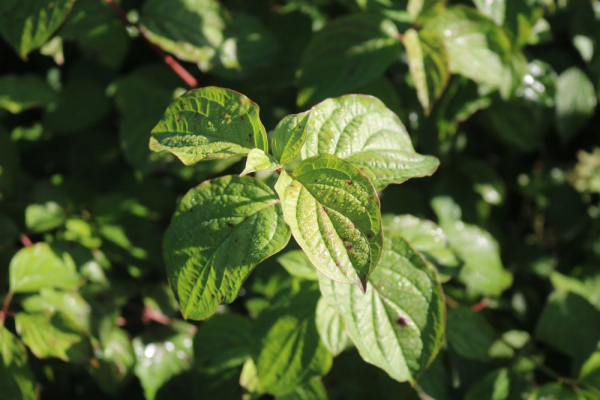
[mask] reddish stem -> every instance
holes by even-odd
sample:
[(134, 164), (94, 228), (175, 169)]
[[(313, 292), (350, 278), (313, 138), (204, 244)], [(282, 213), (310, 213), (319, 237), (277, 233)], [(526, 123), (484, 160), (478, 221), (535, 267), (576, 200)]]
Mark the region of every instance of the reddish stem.
[(125, 10), (112, 0), (105, 0), (106, 3), (113, 8), (124, 24), (135, 27), (139, 29), (142, 37), (173, 71), (191, 88), (198, 87), (198, 81), (193, 77), (191, 73), (184, 68), (176, 59), (151, 42), (149, 41), (142, 28), (130, 21), (127, 16)]
[(142, 314), (142, 321), (146, 324), (147, 324), (152, 321), (165, 325), (169, 325), (170, 323), (170, 318), (161, 313), (154, 310), (148, 307), (144, 307)]
[(14, 293), (9, 291), (6, 296), (3, 303), (2, 310), (0, 317), (0, 326), (4, 327), (6, 317), (8, 313), (8, 309), (13, 297)]
[(479, 302), (471, 306), (471, 310), (475, 312), (479, 312), (485, 309), (488, 305), (488, 300), (486, 299), (484, 299)]
[(29, 237), (24, 233), (22, 233), (19, 238), (24, 247), (29, 247), (33, 246), (33, 243)]

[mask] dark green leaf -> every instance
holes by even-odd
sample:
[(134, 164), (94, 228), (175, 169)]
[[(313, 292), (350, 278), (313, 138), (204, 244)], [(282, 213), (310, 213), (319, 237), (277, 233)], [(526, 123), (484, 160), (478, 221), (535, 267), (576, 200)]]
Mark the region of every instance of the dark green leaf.
[(14, 114), (33, 108), (40, 107), (46, 107), (56, 101), (56, 94), (48, 84), (37, 75), (3, 75), (0, 79), (0, 108), (5, 109)]

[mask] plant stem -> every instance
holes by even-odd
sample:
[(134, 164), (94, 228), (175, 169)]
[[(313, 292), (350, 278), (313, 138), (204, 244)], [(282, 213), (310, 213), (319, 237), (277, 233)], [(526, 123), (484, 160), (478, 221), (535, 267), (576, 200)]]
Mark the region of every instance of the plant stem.
[(8, 313), (8, 309), (13, 297), (14, 293), (10, 291), (9, 291), (6, 296), (3, 303), (1, 315), (0, 313), (0, 327), (4, 327), (6, 317)]
[(198, 87), (198, 80), (188, 71), (172, 56), (161, 49), (161, 48), (149, 41), (143, 29), (137, 24), (133, 23), (129, 20), (125, 11), (113, 0), (105, 0), (106, 3), (113, 8), (125, 25), (136, 27), (144, 39), (155, 52), (162, 58), (163, 62), (169, 66), (190, 88), (194, 88)]
[(19, 238), (24, 247), (29, 247), (33, 246), (33, 243), (29, 237), (24, 233), (22, 233)]

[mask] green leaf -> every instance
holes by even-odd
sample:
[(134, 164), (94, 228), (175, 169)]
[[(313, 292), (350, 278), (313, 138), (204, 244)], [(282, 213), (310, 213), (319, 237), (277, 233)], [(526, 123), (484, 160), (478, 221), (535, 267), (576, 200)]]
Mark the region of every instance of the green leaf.
[(235, 314), (225, 314), (221, 315), (216, 315), (204, 323), (200, 328), (194, 338), (194, 351), (197, 365), (202, 372), (215, 373), (230, 368), (242, 365), (250, 356), (250, 346), (252, 342), (251, 333), (252, 325), (249, 319)]
[(82, 364), (88, 363), (92, 356), (92, 347), (86, 333), (72, 319), (61, 312), (55, 312), (53, 313), (18, 313), (15, 318), (16, 329), (23, 341), (37, 358), (58, 358), (64, 361)]
[(577, 392), (573, 391), (573, 389), (564, 385), (560, 383), (548, 383), (537, 390), (528, 400), (586, 400), (585, 396)]
[(585, 73), (575, 66), (563, 72), (558, 78), (555, 98), (556, 106), (557, 128), (563, 141), (568, 142), (572, 139), (584, 128), (585, 128), (592, 117), (597, 104), (596, 93), (593, 85)]
[(478, 10), (483, 14), (489, 17), (495, 21), (497, 25), (502, 26), (504, 22), (506, 11), (506, 0), (473, 0)]
[(49, 288), (42, 288), (38, 294), (29, 296), (22, 300), (21, 305), (26, 312), (31, 314), (36, 313), (42, 313), (51, 314), (56, 311), (60, 312), (71, 320), (77, 326), (83, 331), (90, 331), (91, 324), (90, 317), (91, 309), (89, 304), (76, 292), (64, 292)]
[(332, 358), (325, 345), (321, 342), (315, 323), (315, 312), (319, 296), (316, 282), (303, 282), (290, 290), (286, 290), (273, 300), (272, 304), (259, 315), (253, 331), (253, 341), (252, 356), (256, 366), (260, 387), (265, 391), (276, 396), (289, 393), (312, 378), (324, 375), (328, 372), (332, 364)]
[(419, 22), (423, 21), (436, 15), (443, 11), (446, 4), (446, 0), (408, 0), (407, 10), (412, 17)]
[(381, 253), (382, 243), (381, 217), (379, 207), (379, 199), (371, 183), (358, 169), (348, 162), (328, 154), (323, 154), (303, 160), (290, 175), (282, 171), (275, 188), (281, 199), (285, 221), (290, 225), (293, 236), (316, 268), (327, 277), (340, 282), (354, 284), (364, 291), (370, 274), (375, 269)]
[(427, 262), (433, 265), (437, 269), (441, 279), (445, 281), (449, 280), (451, 276), (457, 275), (460, 270), (461, 262), (450, 245), (447, 237), (438, 225), (428, 220), (418, 218), (411, 215), (404, 215), (396, 216), (387, 214), (383, 216), (383, 221), (384, 233), (398, 234), (408, 241), (424, 258)]
[(162, 387), (168, 392), (168, 384), (171, 379), (191, 369), (193, 361), (192, 339), (195, 328), (191, 325), (178, 320), (167, 326), (155, 326), (152, 330), (147, 330), (132, 340), (136, 358), (135, 375), (139, 378), (147, 400), (154, 400)]
[(348, 343), (348, 336), (346, 332), (343, 317), (337, 313), (333, 307), (329, 306), (325, 300), (322, 297), (317, 304), (316, 317), (316, 326), (322, 341), (333, 356), (339, 355), (346, 347)]
[(247, 154), (252, 148), (258, 148), (267, 152), (268, 146), (266, 132), (259, 118), (259, 107), (244, 95), (230, 90), (216, 87), (207, 87), (199, 89), (190, 90), (176, 100), (169, 106), (161, 120), (152, 131), (150, 142), (150, 149), (154, 151), (168, 151), (174, 154), (186, 165), (191, 165), (203, 160), (224, 159)]
[(459, 307), (448, 309), (446, 337), (450, 348), (464, 358), (485, 362), (490, 361), (490, 350), (497, 335), (493, 328), (483, 316), (465, 307)]
[(447, 236), (453, 248), (464, 263), (458, 277), (473, 293), (487, 295), (498, 296), (513, 283), (512, 274), (504, 269), (500, 255), (500, 250), (497, 242), (490, 233), (475, 225), (464, 223), (461, 219), (461, 209), (450, 197), (442, 196), (434, 198), (432, 206), (438, 217), (439, 225)]
[(26, 350), (22, 343), (9, 331), (5, 327), (0, 327), (0, 354), (2, 355), (0, 365), (0, 381), (2, 384), (2, 395), (5, 400), (37, 400), (38, 398), (35, 387), (35, 381), (27, 363), (27, 355)]
[(126, 331), (118, 327), (114, 327), (106, 334), (102, 335), (100, 342), (100, 349), (95, 353), (98, 358), (98, 368), (90, 367), (89, 371), (96, 381), (99, 387), (107, 393), (114, 395), (124, 386), (133, 373), (133, 369), (136, 361), (132, 343)]
[(508, 368), (501, 368), (488, 374), (471, 386), (465, 396), (465, 400), (507, 400), (510, 398), (511, 390), (511, 376)]
[(424, 109), (426, 114), (429, 114), (434, 102), (441, 96), (448, 83), (450, 75), (448, 68), (448, 56), (441, 37), (435, 32), (424, 30), (417, 31), (413, 29), (409, 29), (403, 36), (403, 42), (407, 53), (409, 69), (416, 88), (419, 100)]
[(206, 63), (216, 58), (219, 50), (225, 40), (224, 33), (229, 16), (217, 0), (150, 0), (145, 2), (141, 12), (140, 23), (144, 37), (164, 50), (175, 55), (179, 59), (186, 61), (200, 63)]
[(43, 79), (36, 75), (28, 74), (24, 75), (3, 75), (0, 79), (0, 108), (5, 109), (14, 114), (30, 109), (40, 107), (45, 107), (56, 101), (56, 94), (48, 84)]
[(260, 149), (252, 149), (248, 154), (245, 168), (240, 175), (241, 176), (247, 175), (247, 174), (259, 171), (272, 171), (276, 170), (282, 166), (269, 154)]
[(25, 59), (30, 52), (43, 46), (46, 42), (64, 21), (69, 13), (75, 0), (3, 0), (0, 6), (0, 32), (4, 38), (15, 50), (20, 57)]
[(306, 130), (308, 119), (310, 115), (310, 111), (302, 113), (289, 115), (283, 118), (277, 125), (274, 130), (273, 135), (271, 140), (273, 155), (280, 164), (285, 164), (293, 160), (299, 154), (306, 139)]
[(190, 190), (180, 202), (164, 238), (164, 253), (169, 281), (181, 308), (183, 317), (198, 320), (206, 318), (212, 314), (221, 303), (230, 303), (235, 300), (243, 282), (258, 263), (281, 250), (289, 242), (290, 230), (284, 222), (278, 198), (266, 184), (249, 177), (225, 176), (202, 184)]
[(493, 88), (501, 87), (507, 73), (507, 62), (511, 47), (510, 42), (505, 32), (492, 21), (472, 8), (461, 6), (454, 6), (446, 9), (438, 16), (427, 23), (424, 28), (437, 33), (443, 40), (448, 53), (450, 72), (462, 75), (479, 83), (483, 83)]
[(596, 350), (583, 364), (580, 371), (579, 376), (579, 380), (584, 383), (591, 385), (600, 390), (600, 350)]
[(338, 96), (352, 91), (379, 76), (395, 61), (399, 60), (401, 45), (397, 29), (393, 22), (378, 15), (361, 13), (342, 17), (331, 22), (313, 36), (303, 55), (300, 67), (301, 74), (299, 80), (301, 88), (297, 101), (299, 106), (312, 105), (328, 97)]
[(38, 243), (33, 246), (24, 248), (18, 251), (12, 259), (10, 263), (10, 290), (15, 293), (36, 292), (43, 288), (50, 287), (68, 289), (75, 288), (79, 282), (79, 278), (74, 261), (68, 253), (54, 248), (45, 243)]
[(308, 122), (306, 143), (302, 149), (302, 157), (306, 158), (320, 154), (332, 154), (351, 162), (371, 181), (378, 191), (393, 183), (401, 183), (411, 178), (429, 176), (435, 172), (439, 164), (438, 158), (416, 154), (406, 129), (398, 117), (379, 100), (373, 97), (364, 95), (347, 95), (338, 98), (325, 100), (313, 108)]
[(48, 231), (54, 229), (63, 225), (66, 219), (66, 216), (63, 208), (55, 202), (50, 201), (43, 204), (32, 204), (28, 206), (25, 211), (25, 219), (28, 230), (33, 233), (38, 233)]
[(321, 380), (317, 378), (313, 378), (306, 384), (297, 388), (292, 392), (281, 396), (277, 396), (276, 400), (328, 400), (326, 389)]
[(7, 196), (15, 194), (19, 180), (19, 176), (21, 172), (20, 167), (20, 161), (19, 152), (16, 145), (13, 141), (8, 133), (0, 125), (0, 200), (3, 200)]
[(496, 168), (486, 161), (467, 158), (463, 158), (459, 164), (459, 168), (463, 174), (469, 178), (473, 184), (473, 190), (477, 193), (489, 204), (496, 205), (502, 204), (505, 198), (506, 192), (504, 182), (497, 172)]
[(565, 354), (570, 356), (582, 362), (597, 348), (597, 344), (600, 339), (600, 312), (581, 296), (571, 292), (557, 291), (551, 295), (538, 321), (535, 333), (537, 338)]
[(300, 250), (292, 250), (294, 251), (289, 251), (277, 257), (277, 262), (279, 262), (289, 274), (296, 277), (309, 280), (316, 280), (318, 279), (316, 270), (304, 252)]
[(406, 241), (398, 235), (387, 235), (381, 259), (377, 268), (372, 275), (365, 295), (353, 286), (340, 284), (320, 276), (320, 287), (324, 298), (343, 317), (348, 334), (364, 360), (381, 368), (397, 381), (414, 383), (433, 360), (441, 347), (443, 339), (445, 314), (442, 290), (435, 273)]

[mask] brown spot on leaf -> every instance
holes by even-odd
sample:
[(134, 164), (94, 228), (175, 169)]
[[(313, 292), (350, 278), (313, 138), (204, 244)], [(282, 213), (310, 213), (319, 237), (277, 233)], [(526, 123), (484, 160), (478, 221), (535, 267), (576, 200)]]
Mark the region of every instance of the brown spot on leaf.
[(234, 228), (234, 224), (231, 222), (227, 222), (227, 226), (230, 228)]
[(368, 235), (366, 235), (368, 239), (372, 239), (373, 238), (373, 234), (370, 232), (368, 233), (366, 234)]
[(400, 326), (400, 327), (404, 327), (408, 326), (408, 321), (406, 317), (402, 315), (400, 315), (396, 320), (396, 324)]
[(353, 250), (353, 244), (351, 243), (349, 243), (345, 246), (346, 250), (351, 251)]
[(348, 180), (347, 183), (348, 187), (349, 186), (353, 185), (353, 181), (352, 180)]

